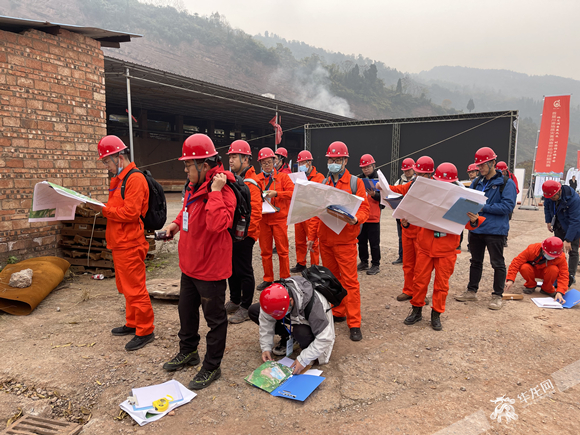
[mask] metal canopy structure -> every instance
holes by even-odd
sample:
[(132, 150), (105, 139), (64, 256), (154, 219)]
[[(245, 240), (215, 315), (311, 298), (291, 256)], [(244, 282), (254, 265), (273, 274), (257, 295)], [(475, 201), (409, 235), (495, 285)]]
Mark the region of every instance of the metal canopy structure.
[(352, 121), (353, 119), (234, 89), (202, 81), (107, 56), (105, 56), (105, 80), (107, 99), (107, 105), (127, 107), (127, 78), (131, 79), (131, 105), (136, 108), (202, 119), (211, 119), (218, 123), (225, 123), (253, 128), (264, 128), (277, 111), (281, 116), (284, 128), (291, 128), (314, 122), (331, 123)]

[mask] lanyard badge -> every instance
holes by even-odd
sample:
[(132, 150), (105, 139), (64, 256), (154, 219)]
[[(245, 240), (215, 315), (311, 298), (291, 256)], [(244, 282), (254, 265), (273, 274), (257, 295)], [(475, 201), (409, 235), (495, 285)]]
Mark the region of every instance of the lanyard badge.
[(288, 357), (293, 353), (294, 343), (292, 335), (292, 329), (291, 320), (287, 328), (285, 324), (284, 323), (284, 317), (282, 320), (282, 324), (289, 334), (289, 337), (286, 342), (286, 356)]

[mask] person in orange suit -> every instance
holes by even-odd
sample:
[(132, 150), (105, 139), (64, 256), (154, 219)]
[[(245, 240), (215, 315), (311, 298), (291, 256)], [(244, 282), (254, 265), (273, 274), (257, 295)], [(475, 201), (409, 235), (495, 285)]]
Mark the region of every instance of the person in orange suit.
[(328, 213), (348, 223), (338, 235), (318, 218), (313, 218), (309, 234), (308, 249), (312, 248), (316, 239), (319, 239), (320, 249), (323, 266), (329, 269), (347, 291), (347, 295), (338, 307), (332, 308), (335, 322), (347, 321), (350, 332), (350, 340), (355, 341), (362, 341), (360, 288), (357, 271), (357, 238), (360, 231), (360, 226), (369, 218), (369, 206), (363, 181), (356, 177), (352, 176), (346, 168), (349, 155), (347, 146), (341, 141), (331, 143), (326, 154), (330, 175), (323, 183), (356, 195), (364, 199), (353, 219), (349, 218), (328, 210)]
[[(453, 273), (457, 255), (456, 250), (461, 236), (421, 228), (418, 233), (413, 294), (411, 301), (412, 311), (404, 321), (405, 325), (411, 325), (422, 320), (422, 309), (425, 304), (425, 299), (433, 270), (435, 270), (435, 278), (433, 288), (431, 320), (431, 327), (438, 332), (442, 329), (440, 314), (445, 311), (445, 304), (449, 286), (449, 279)], [(457, 168), (451, 163), (441, 163), (435, 172), (434, 179), (444, 182), (455, 183), (458, 179)], [(467, 213), (469, 220), (464, 228), (471, 230), (476, 228), (486, 219), (476, 214)], [(404, 225), (408, 223), (405, 219), (401, 221)]]
[[(308, 249), (307, 250), (308, 232), (310, 227), (311, 219), (295, 224), (295, 242), (297, 262), (296, 266), (289, 270), (293, 273), (300, 273), (306, 269)], [(308, 150), (303, 150), (298, 155), (297, 161), (299, 172), (303, 172), (306, 174), (308, 181), (320, 183), (325, 179), (324, 175), (318, 172), (312, 163), (313, 159), (312, 154)], [(319, 244), (317, 238), (310, 252), (311, 265), (319, 265)]]
[(287, 174), (279, 172), (275, 167), (276, 156), (270, 148), (266, 147), (259, 151), (258, 160), (263, 171), (255, 177), (261, 189), (264, 197), (277, 211), (273, 213), (264, 214), (261, 219), (259, 241), (264, 272), (263, 282), (256, 289), (262, 291), (274, 282), (274, 274), (272, 257), (273, 253), (273, 240), (275, 243), (279, 259), (280, 273), (281, 280), (290, 277), (289, 254), (289, 245), (287, 231), (287, 217), (294, 186)]
[(275, 166), (277, 171), (281, 173), (289, 174), (292, 172), (289, 166), (285, 161), (288, 157), (288, 151), (283, 147), (278, 147), (275, 152)]
[[(401, 294), (397, 296), (397, 301), (404, 301), (412, 299), (413, 295), (415, 267), (417, 251), (417, 237), (420, 227), (412, 225), (405, 221), (405, 225), (401, 221), (402, 231), (403, 257), (404, 287)], [(433, 158), (427, 156), (421, 156), (414, 165), (413, 169), (416, 175), (425, 178), (431, 178), (435, 170)], [(408, 183), (389, 187), (393, 192), (398, 193), (404, 196), (409, 190), (414, 182), (415, 178)]]
[(99, 158), (113, 176), (109, 191), (109, 199), (104, 207), (86, 204), (91, 208), (102, 213), (107, 219), (106, 237), (107, 247), (112, 250), (117, 289), (124, 295), (126, 303), (125, 314), (126, 320), (125, 325), (112, 329), (112, 335), (119, 336), (135, 334), (125, 347), (126, 351), (133, 351), (141, 348), (154, 340), (154, 313), (146, 285), (146, 267), (144, 261), (150, 246), (145, 238), (143, 222), (140, 217), (145, 216), (148, 209), (149, 193), (148, 184), (143, 174), (139, 172), (134, 173), (127, 179), (124, 192), (124, 200), (121, 194), (121, 188), (123, 181), (129, 172), (137, 169), (135, 163), (130, 161), (129, 150), (119, 137), (110, 135), (102, 138), (98, 145)]
[[(569, 279), (568, 266), (565, 255), (563, 254), (564, 246), (562, 240), (557, 237), (549, 237), (542, 242), (529, 245), (526, 249), (513, 259), (508, 269), (507, 277), (504, 292), (507, 292), (513, 285), (518, 271), (526, 281), (524, 285), (524, 293), (529, 294), (533, 294), (537, 285), (535, 278), (543, 279), (541, 292), (555, 298), (559, 303), (564, 303), (563, 295), (565, 294), (568, 288)], [(558, 291), (554, 287), (554, 282), (557, 280)]]

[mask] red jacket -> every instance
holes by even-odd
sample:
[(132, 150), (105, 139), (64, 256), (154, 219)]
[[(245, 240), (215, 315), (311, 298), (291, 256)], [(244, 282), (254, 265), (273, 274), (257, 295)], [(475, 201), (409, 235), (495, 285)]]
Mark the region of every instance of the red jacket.
[(530, 263), (536, 269), (544, 269), (550, 266), (556, 266), (559, 270), (557, 288), (559, 293), (565, 293), (568, 288), (569, 277), (568, 266), (564, 252), (558, 257), (553, 260), (546, 260), (543, 256), (540, 260), (541, 248), (542, 243), (537, 243), (530, 245), (516, 257), (512, 261), (508, 269), (506, 280), (515, 281), (518, 272), (523, 264)]
[(129, 171), (136, 168), (135, 163), (131, 162), (119, 175), (112, 178), (109, 191), (109, 199), (102, 211), (103, 216), (107, 218), (106, 236), (107, 246), (110, 250), (121, 249), (130, 249), (145, 243), (144, 228), (140, 216), (145, 216), (148, 209), (149, 193), (148, 183), (142, 174), (136, 173), (132, 174), (127, 181), (125, 188), (125, 201), (121, 195), (121, 188), (123, 180)]
[[(416, 239), (421, 228), (417, 226), (409, 224), (409, 227), (403, 227), (402, 225), (402, 230), (404, 234), (407, 238)], [(408, 191), (411, 187), (413, 185), (414, 179), (404, 184), (393, 186), (388, 186), (393, 192), (398, 193), (404, 196)], [(456, 245), (459, 246), (459, 243)]]
[(288, 164), (284, 163), (278, 171), (278, 172), (288, 174), (292, 173), (291, 169), (289, 168)]
[(308, 181), (317, 182), (317, 183), (321, 183), (324, 181), (325, 177), (322, 173), (319, 173), (316, 169), (316, 167), (312, 166), (311, 171), (307, 176)]
[(282, 223), (287, 226), (287, 216), (294, 188), (294, 184), (286, 173), (281, 173), (274, 168), (272, 176), (270, 177), (264, 177), (263, 171), (256, 176), (258, 183), (263, 191), (270, 190), (277, 192), (277, 196), (271, 199), (271, 204), (280, 209), (278, 212), (264, 215), (262, 217), (262, 221), (269, 225), (273, 225)]
[[(231, 172), (227, 171), (220, 165), (207, 172), (205, 182), (194, 192), (195, 186), (190, 183), (186, 191), (183, 208), (174, 221), (181, 228), (178, 248), (179, 256), (179, 265), (182, 272), (192, 278), (205, 281), (216, 281), (228, 278), (232, 275), (232, 239), (228, 229), (232, 227), (234, 212), (237, 204), (235, 194), (227, 184), (220, 192), (211, 192), (210, 181), (216, 173), (225, 173), (229, 182), (235, 182), (235, 178)], [(189, 215), (187, 232), (182, 228), (183, 213), (186, 208)]]
[[(420, 228), (417, 237), (417, 242), (419, 249), (431, 257), (445, 257), (457, 254), (455, 252), (460, 242), (460, 235), (448, 234), (442, 237), (435, 237), (436, 232), (432, 230), (424, 228)], [(476, 229), (486, 218), (479, 216), (477, 224), (474, 228), (469, 221), (465, 226), (466, 229), (471, 230)]]
[[(249, 187), (251, 198), (251, 216), (250, 225), (248, 229), (248, 236), (257, 241), (259, 236), (260, 228), (260, 222), (262, 218), (262, 200), (260, 187), (257, 186), (251, 183), (245, 183)], [(256, 181), (257, 176), (254, 167), (250, 166), (244, 175), (245, 179), (252, 179)]]
[[(359, 208), (356, 214), (357, 224), (353, 225), (347, 224), (343, 229), (339, 235), (329, 228), (317, 217), (310, 219), (309, 237), (309, 241), (314, 241), (318, 237), (320, 242), (328, 245), (353, 244), (357, 243), (357, 238), (360, 232), (360, 225), (366, 222), (369, 216), (369, 204), (366, 196), (366, 192), (363, 181), (357, 177), (357, 188), (356, 195), (364, 199)], [(330, 177), (326, 184), (351, 193), (352, 193), (350, 183), (351, 173), (345, 169), (345, 172), (335, 185)]]

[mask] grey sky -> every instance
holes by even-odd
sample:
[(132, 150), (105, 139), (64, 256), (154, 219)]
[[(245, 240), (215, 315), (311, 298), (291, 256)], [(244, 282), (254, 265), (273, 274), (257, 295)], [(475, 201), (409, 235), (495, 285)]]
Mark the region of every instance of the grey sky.
[(253, 35), (267, 30), (290, 40), (295, 39), (330, 50), (363, 55), (384, 62), (387, 66), (414, 73), (440, 65), (454, 65), (481, 68), (506, 69), (537, 75), (551, 74), (580, 79), (580, 0), (333, 0), (291, 0), (287, 1), (263, 0), (215, 0), (203, 2), (191, 0), (182, 0), (189, 10), (206, 16), (216, 11), (224, 15), (231, 25)]

